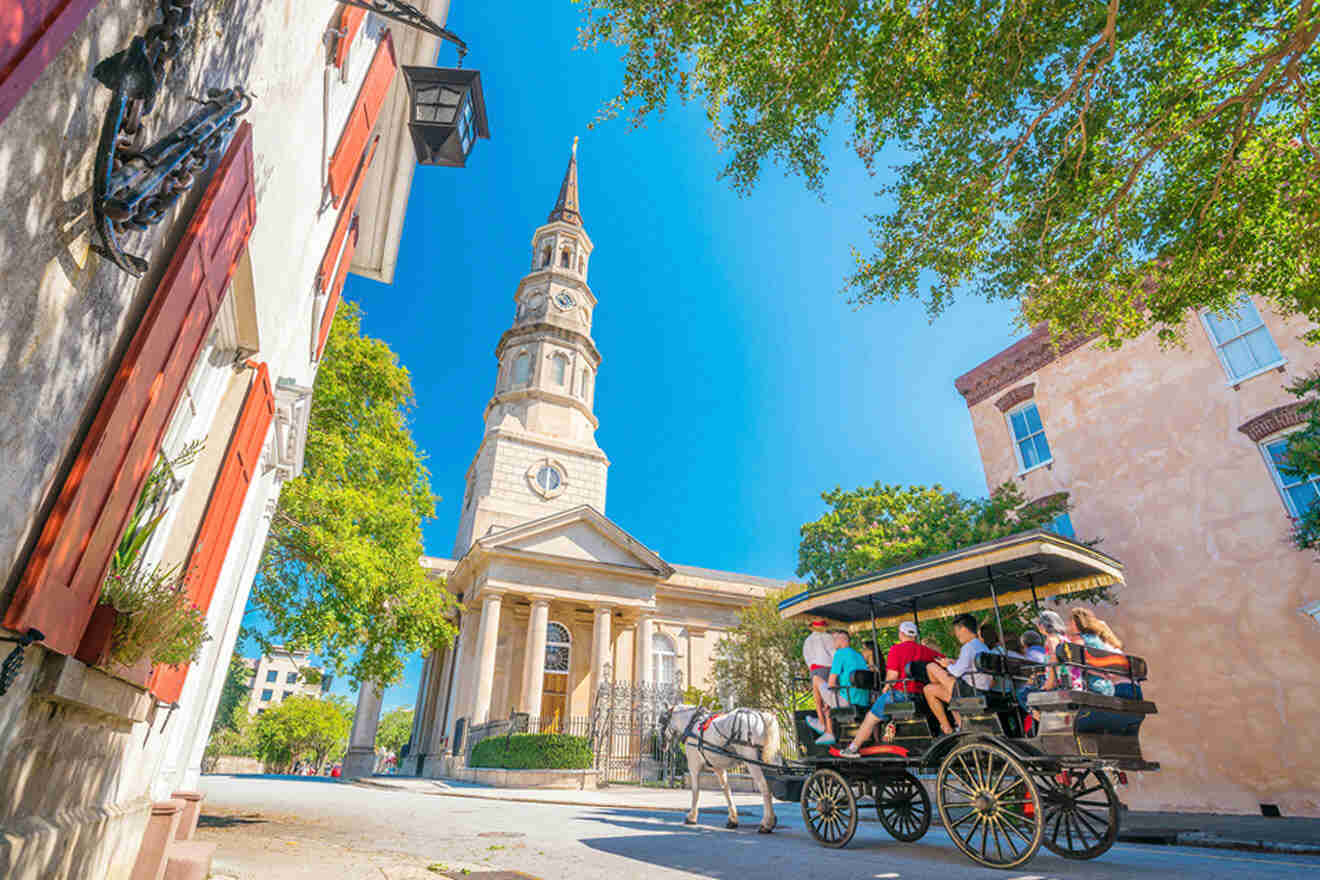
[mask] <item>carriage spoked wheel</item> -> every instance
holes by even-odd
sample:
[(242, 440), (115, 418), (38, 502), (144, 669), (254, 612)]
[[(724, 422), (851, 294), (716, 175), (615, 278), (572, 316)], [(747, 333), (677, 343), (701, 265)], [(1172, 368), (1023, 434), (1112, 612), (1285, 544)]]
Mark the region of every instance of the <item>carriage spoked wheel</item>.
[(900, 776), (889, 777), (875, 786), (875, 804), (879, 820), (889, 834), (896, 839), (905, 842), (913, 842), (920, 839), (929, 830), (932, 814), (930, 799), (923, 784), (912, 774), (906, 773)]
[(804, 823), (815, 840), (827, 847), (842, 848), (854, 837), (858, 821), (858, 809), (856, 797), (849, 783), (836, 771), (828, 769), (819, 769), (809, 777), (803, 788), (801, 801)]
[(987, 867), (1010, 868), (1020, 866), (1032, 858), (1040, 846), (1044, 830), (1043, 811), (1039, 809), (1040, 795), (1031, 775), (1022, 762), (1003, 748), (988, 742), (974, 742), (957, 748), (946, 757), (939, 770), (937, 798), (940, 815), (946, 829), (959, 849), (972, 860)]
[(1037, 775), (1035, 780), (1041, 795), (1044, 815), (1043, 845), (1051, 851), (1065, 858), (1080, 860), (1093, 859), (1106, 852), (1116, 840), (1119, 828), (1118, 796), (1112, 782), (1104, 771), (1092, 768), (1059, 771)]

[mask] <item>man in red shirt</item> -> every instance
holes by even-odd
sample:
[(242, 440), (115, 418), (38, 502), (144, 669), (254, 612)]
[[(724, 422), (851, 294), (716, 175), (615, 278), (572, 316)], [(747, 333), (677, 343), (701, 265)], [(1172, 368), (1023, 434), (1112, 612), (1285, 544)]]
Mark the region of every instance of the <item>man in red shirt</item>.
[(897, 681), (906, 676), (907, 663), (916, 662), (923, 667), (944, 655), (922, 644), (917, 640), (918, 630), (913, 621), (903, 621), (899, 627), (899, 641), (890, 648), (886, 658), (886, 684), (883, 692), (872, 706), (852, 742), (841, 754), (851, 757), (856, 756), (859, 750), (872, 736), (877, 726), (885, 720), (884, 707), (888, 703), (910, 700), (912, 696), (921, 692), (925, 685), (916, 681)]

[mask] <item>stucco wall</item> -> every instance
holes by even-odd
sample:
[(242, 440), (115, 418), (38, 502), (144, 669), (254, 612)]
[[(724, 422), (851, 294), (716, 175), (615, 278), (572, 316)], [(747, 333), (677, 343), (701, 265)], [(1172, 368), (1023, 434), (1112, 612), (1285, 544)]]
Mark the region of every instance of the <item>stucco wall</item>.
[[(1298, 609), (1320, 597), (1319, 560), (1288, 545), (1286, 512), (1258, 446), (1237, 428), (1270, 408), (1295, 401), (1282, 387), (1320, 362), (1320, 352), (1299, 341), (1306, 324), (1281, 318), (1258, 305), (1287, 363), (1284, 375), (1274, 371), (1249, 379), (1233, 390), (1199, 321), (1187, 325), (1186, 348), (1163, 351), (1149, 335), (1110, 353), (1086, 346), (1014, 381), (970, 409), (989, 487), (1015, 479), (1029, 499), (1068, 490), (1078, 539), (1101, 539), (1100, 549), (1124, 562), (1126, 582), (1115, 605), (1101, 610), (1131, 652), (1148, 658), (1152, 675), (1145, 692), (1160, 708), (1143, 729), (1143, 750), (1164, 769), (1136, 780), (1122, 795), (1135, 808), (1168, 808), (1256, 813), (1261, 803), (1279, 804), (1285, 815), (1320, 815), (1320, 752), (1313, 744), (1320, 722), (1320, 693), (1314, 685), (1320, 666), (1320, 627)], [(1005, 391), (1031, 381), (1054, 464), (1019, 476), (1009, 428), (995, 400)]]

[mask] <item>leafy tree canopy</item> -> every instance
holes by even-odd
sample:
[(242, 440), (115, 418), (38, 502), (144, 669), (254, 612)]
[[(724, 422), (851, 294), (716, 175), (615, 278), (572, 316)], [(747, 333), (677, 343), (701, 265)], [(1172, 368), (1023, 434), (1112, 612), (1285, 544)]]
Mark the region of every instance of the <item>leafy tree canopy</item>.
[(723, 172), (740, 192), (752, 189), (766, 160), (782, 163), (819, 191), (827, 172), (826, 135), (841, 116), (850, 125), (852, 146), (868, 167), (903, 156), (879, 190), (870, 253), (859, 253), (848, 286), (856, 302), (921, 297), (933, 316), (949, 306), (961, 284), (989, 299), (1024, 299), (1024, 323), (1050, 322), (1058, 337), (1100, 331), (1113, 346), (1153, 328), (1171, 342), (1188, 313), (1204, 306), (1227, 311), (1244, 291), (1320, 323), (1320, 292), (1312, 265), (1320, 244), (1320, 136), (1316, 100), (1320, 7), (1311, 0), (1244, 2), (926, 0), (917, 4), (850, 0), (710, 0), (657, 3), (650, 0), (576, 0), (584, 7), (583, 46), (617, 43), (624, 49), (624, 85), (603, 114), (631, 113), (634, 125), (662, 112), (672, 98), (701, 101), (728, 162)]
[(252, 672), (243, 662), (243, 658), (235, 652), (231, 657), (212, 726), (212, 733), (224, 729), (235, 729), (237, 717), (247, 715), (247, 701), (251, 691), (251, 682)]
[(330, 755), (346, 750), (352, 722), (352, 708), (341, 698), (320, 699), (301, 695), (295, 695), (268, 709), (257, 718), (255, 736), (257, 752), (267, 764), (280, 769), (288, 768), (297, 760), (311, 760), (319, 768)]
[(410, 741), (413, 722), (413, 710), (401, 707), (392, 710), (381, 717), (378, 727), (375, 744), (377, 748), (399, 756), (402, 747)]
[(423, 552), (421, 522), (435, 513), (428, 472), (410, 433), (409, 417), (415, 402), (410, 377), (386, 343), (361, 335), (361, 309), (347, 300), (340, 305), (316, 379), (303, 473), (283, 488), (249, 606), (268, 621), (262, 647), (275, 641), (312, 650), (341, 673), (346, 667), (353, 680), (389, 684), (401, 677), (405, 655), (417, 651), (427, 652), (452, 638), (453, 628), (446, 619), (453, 602), (439, 582), (428, 579), (418, 561)]
[(1068, 510), (1066, 495), (1057, 495), (1029, 504), (1016, 485), (1009, 481), (993, 491), (989, 498), (969, 498), (937, 486), (904, 486), (877, 484), (848, 491), (837, 487), (821, 495), (830, 508), (820, 519), (802, 525), (797, 574), (808, 577), (811, 586), (820, 586), (1043, 526)]

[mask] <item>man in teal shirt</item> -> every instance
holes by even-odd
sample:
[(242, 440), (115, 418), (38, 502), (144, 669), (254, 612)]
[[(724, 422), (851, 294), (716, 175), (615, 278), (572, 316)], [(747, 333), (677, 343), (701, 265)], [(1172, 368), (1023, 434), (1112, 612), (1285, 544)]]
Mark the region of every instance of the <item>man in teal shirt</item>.
[[(852, 674), (856, 671), (869, 669), (867, 662), (860, 652), (851, 647), (849, 633), (842, 629), (834, 629), (829, 632), (834, 639), (835, 650), (828, 680), (828, 687), (832, 689), (836, 688), (841, 702), (846, 705), (869, 705), (871, 695), (867, 689), (850, 687)], [(827, 711), (825, 732), (815, 741), (822, 746), (837, 743), (832, 728), (832, 721)]]

